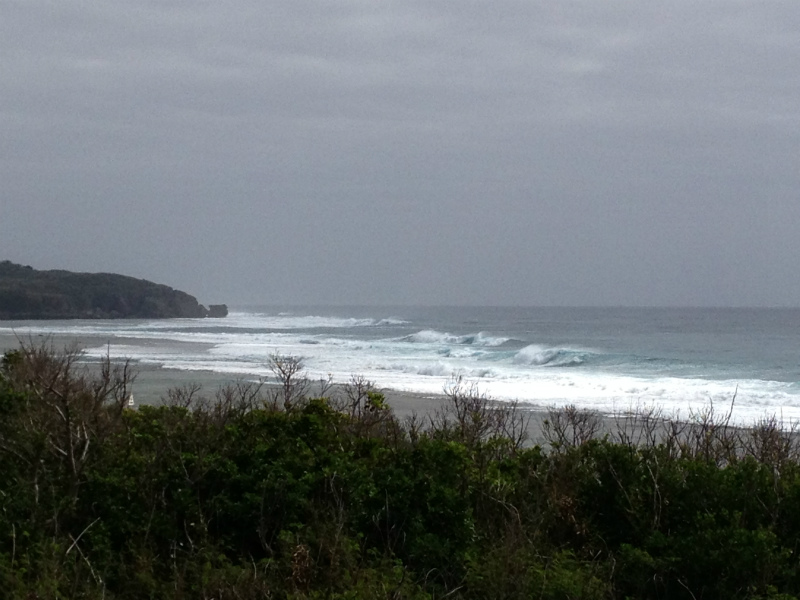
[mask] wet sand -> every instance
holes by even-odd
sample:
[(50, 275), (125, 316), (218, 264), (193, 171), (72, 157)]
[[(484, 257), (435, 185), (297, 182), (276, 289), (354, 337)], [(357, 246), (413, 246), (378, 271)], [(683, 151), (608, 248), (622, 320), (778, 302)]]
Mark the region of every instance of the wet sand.
[[(219, 389), (228, 385), (246, 382), (259, 382), (252, 374), (221, 373), (208, 371), (167, 369), (153, 364), (131, 361), (135, 378), (132, 388), (135, 405), (158, 405), (165, 399), (169, 390), (187, 386), (199, 386), (198, 395), (212, 400)], [(95, 348), (109, 342), (116, 346), (131, 344), (142, 346), (148, 343), (140, 339), (129, 339), (117, 337), (106, 341), (96, 337), (79, 338), (66, 336), (21, 336), (21, 340), (14, 334), (0, 333), (0, 352), (18, 349), (21, 342), (27, 345), (46, 343), (56, 350)], [(415, 415), (424, 423), (445, 407), (448, 401), (446, 395), (419, 394), (393, 390), (377, 389), (383, 393), (388, 404), (400, 421)], [(548, 415), (547, 407), (532, 405), (519, 405), (528, 421), (528, 437), (530, 442), (541, 443), (543, 439), (541, 425)], [(603, 417), (603, 431), (610, 431), (616, 427), (612, 417)], [(308, 391), (311, 395), (319, 394), (320, 383), (312, 381)], [(94, 359), (86, 360), (87, 367), (98, 362)], [(329, 393), (336, 393), (339, 386), (335, 386)]]
[[(169, 390), (187, 386), (199, 386), (197, 395), (212, 400), (219, 389), (229, 385), (245, 382), (260, 382), (253, 374), (221, 373), (211, 371), (168, 369), (150, 363), (131, 361), (135, 378), (131, 388), (134, 396), (135, 405), (158, 405), (165, 399)], [(138, 346), (148, 346), (147, 340), (116, 337), (107, 341), (99, 337), (78, 338), (67, 336), (22, 336), (21, 340), (14, 334), (0, 332), (0, 353), (19, 348), (21, 342), (27, 345), (46, 343), (55, 350), (97, 348), (107, 343), (117, 346), (133, 345)], [(423, 426), (440, 411), (446, 408), (449, 399), (443, 394), (424, 394), (378, 389), (382, 393), (397, 418), (402, 421), (415, 414)], [(547, 444), (542, 431), (542, 424), (549, 416), (549, 406), (522, 403), (519, 407), (527, 421), (527, 444)], [(622, 414), (616, 416), (597, 413), (600, 420), (598, 435), (610, 434), (613, 440), (626, 416)], [(320, 395), (320, 383), (311, 381), (308, 391), (309, 396)], [(325, 395), (343, 394), (340, 385), (329, 389)], [(634, 424), (629, 432), (634, 438), (641, 433), (641, 428)], [(264, 381), (264, 393), (269, 394), (274, 382)], [(88, 369), (99, 363), (96, 358), (84, 361)], [(186, 343), (196, 349), (197, 343)], [(173, 342), (177, 347), (182, 342)]]
[[(158, 404), (166, 395), (169, 389), (190, 385), (199, 385), (201, 394), (212, 398), (220, 387), (243, 382), (257, 382), (258, 379), (249, 374), (221, 373), (208, 371), (167, 369), (156, 365), (132, 361), (136, 376), (133, 387), (136, 404)], [(0, 334), (0, 352), (17, 349), (22, 341), (25, 345), (46, 343), (56, 350), (95, 348), (105, 343), (101, 338), (81, 338), (58, 336), (40, 336), (24, 337), (20, 340), (14, 334)], [(404, 417), (416, 412), (421, 415), (431, 413), (441, 406), (445, 400), (444, 395), (424, 395), (388, 390), (380, 390), (385, 394), (387, 401), (399, 417)], [(146, 341), (140, 339), (132, 340), (116, 337), (110, 342), (117, 346), (129, 344), (146, 345)], [(309, 390), (312, 395), (320, 388), (320, 384), (312, 381)], [(192, 343), (192, 347), (197, 347), (197, 343)]]

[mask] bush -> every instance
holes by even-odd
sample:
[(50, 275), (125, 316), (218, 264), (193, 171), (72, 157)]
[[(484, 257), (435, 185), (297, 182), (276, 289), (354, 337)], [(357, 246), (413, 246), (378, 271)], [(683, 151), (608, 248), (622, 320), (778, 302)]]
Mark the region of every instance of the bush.
[(601, 437), (595, 416), (570, 409), (549, 414), (551, 447), (524, 446), (517, 408), (504, 409), (469, 388), (452, 388), (449, 408), (431, 418), (428, 427), (398, 423), (382, 395), (361, 378), (324, 398), (310, 398), (301, 372), (291, 367), (277, 394), (245, 383), (221, 390), (209, 401), (196, 386), (169, 391), (165, 405), (129, 410), (125, 403), (132, 379), (129, 366), (104, 363), (94, 372), (80, 368), (76, 353), (23, 345), (0, 362), (0, 584), (7, 598), (592, 598), (794, 598), (800, 590), (800, 572), (796, 558), (800, 527), (800, 473), (793, 438), (767, 421), (752, 430), (734, 430), (706, 419), (689, 425), (636, 417), (645, 434), (632, 438), (630, 423)]

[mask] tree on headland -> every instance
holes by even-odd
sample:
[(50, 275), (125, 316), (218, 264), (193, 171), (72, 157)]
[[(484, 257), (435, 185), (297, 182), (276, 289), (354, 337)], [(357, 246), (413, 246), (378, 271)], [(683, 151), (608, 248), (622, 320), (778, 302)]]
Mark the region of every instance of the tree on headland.
[(214, 304), (211, 310), (198, 303), (196, 298), (186, 293), (161, 284), (122, 275), (102, 273), (75, 273), (61, 270), (39, 271), (3, 260), (0, 264), (0, 319), (148, 318), (180, 318), (223, 317), (227, 315), (227, 306)]

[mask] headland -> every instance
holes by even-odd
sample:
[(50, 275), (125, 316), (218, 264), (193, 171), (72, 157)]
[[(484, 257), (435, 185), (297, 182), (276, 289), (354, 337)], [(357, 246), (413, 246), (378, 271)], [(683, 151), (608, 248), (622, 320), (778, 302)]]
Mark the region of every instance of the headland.
[(226, 317), (228, 312), (226, 305), (212, 305), (207, 309), (192, 295), (165, 285), (124, 275), (105, 273), (79, 273), (62, 270), (48, 270), (42, 271), (3, 260), (0, 264), (0, 320), (45, 319), (84, 319), (183, 318)]

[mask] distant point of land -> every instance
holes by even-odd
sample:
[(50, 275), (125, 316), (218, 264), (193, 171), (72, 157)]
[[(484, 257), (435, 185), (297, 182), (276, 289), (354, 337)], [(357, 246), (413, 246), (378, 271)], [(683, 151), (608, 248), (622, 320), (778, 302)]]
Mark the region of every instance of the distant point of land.
[(41, 271), (7, 261), (0, 261), (0, 320), (53, 319), (104, 319), (225, 317), (229, 313), (226, 305), (211, 305), (207, 308), (199, 303), (194, 296), (161, 284), (118, 274), (100, 273), (78, 273), (61, 270)]

